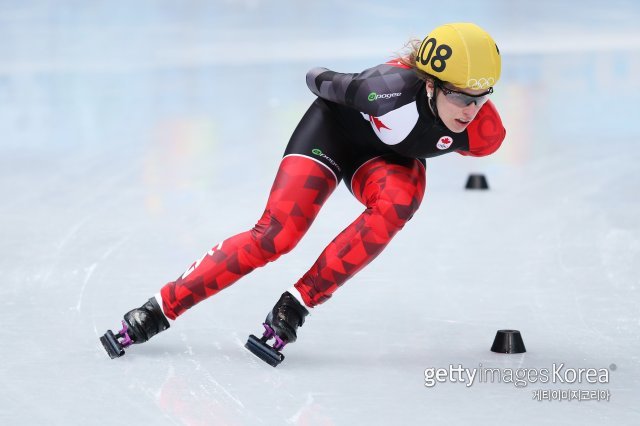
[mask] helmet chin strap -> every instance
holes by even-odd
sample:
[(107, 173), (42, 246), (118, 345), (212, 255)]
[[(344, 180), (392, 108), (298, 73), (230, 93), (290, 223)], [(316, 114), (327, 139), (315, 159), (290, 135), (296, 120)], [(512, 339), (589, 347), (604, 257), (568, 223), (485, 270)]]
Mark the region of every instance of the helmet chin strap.
[(428, 105), (434, 115), (435, 120), (435, 124), (443, 124), (439, 116), (437, 107), (436, 103), (437, 89), (437, 85), (434, 80), (433, 85), (433, 91), (431, 95), (432, 96), (429, 96), (429, 92), (427, 92), (428, 98)]

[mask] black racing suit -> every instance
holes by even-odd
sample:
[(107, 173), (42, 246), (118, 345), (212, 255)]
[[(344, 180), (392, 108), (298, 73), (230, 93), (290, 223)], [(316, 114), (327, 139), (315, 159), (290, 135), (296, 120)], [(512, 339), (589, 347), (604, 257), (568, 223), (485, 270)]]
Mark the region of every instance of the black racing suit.
[(338, 178), (343, 177), (348, 182), (357, 168), (371, 158), (382, 155), (395, 154), (405, 157), (423, 159), (454, 152), (465, 155), (482, 156), (491, 154), (498, 149), (506, 133), (496, 109), (490, 101), (483, 105), (476, 117), (463, 133), (453, 133), (436, 119), (428, 106), (424, 81), (411, 69), (396, 61), (391, 61), (365, 70), (360, 73), (339, 73), (323, 68), (314, 68), (307, 73), (307, 85), (318, 98), (311, 106), (296, 129), (284, 154), (297, 154), (313, 157), (331, 168)]

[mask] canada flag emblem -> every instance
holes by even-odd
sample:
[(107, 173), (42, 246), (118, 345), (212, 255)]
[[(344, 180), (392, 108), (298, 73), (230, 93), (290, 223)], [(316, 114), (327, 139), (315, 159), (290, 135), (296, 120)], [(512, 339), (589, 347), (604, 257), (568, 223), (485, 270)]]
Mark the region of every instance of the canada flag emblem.
[(437, 148), (441, 150), (445, 150), (449, 148), (452, 144), (453, 143), (453, 139), (449, 136), (444, 136), (439, 139), (437, 144)]

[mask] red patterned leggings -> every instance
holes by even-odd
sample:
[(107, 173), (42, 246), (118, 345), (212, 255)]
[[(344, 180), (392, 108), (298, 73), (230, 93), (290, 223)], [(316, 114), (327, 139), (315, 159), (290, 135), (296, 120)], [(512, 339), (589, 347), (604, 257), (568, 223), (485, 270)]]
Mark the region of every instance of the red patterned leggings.
[[(232, 284), (241, 277), (292, 250), (309, 228), (323, 204), (336, 187), (336, 178), (329, 168), (306, 156), (288, 155), (281, 162), (263, 215), (252, 229), (227, 239), (213, 248), (197, 261), (178, 279), (165, 285), (161, 290), (164, 312), (170, 319), (174, 319), (188, 309)], [(336, 237), (324, 250), (308, 272), (295, 285), (307, 306), (312, 307), (325, 301), (346, 281), (374, 259), (413, 215), (421, 203), (425, 188), (425, 169), (420, 160), (391, 157), (373, 157), (355, 172), (351, 182), (353, 195), (367, 207), (362, 214)]]

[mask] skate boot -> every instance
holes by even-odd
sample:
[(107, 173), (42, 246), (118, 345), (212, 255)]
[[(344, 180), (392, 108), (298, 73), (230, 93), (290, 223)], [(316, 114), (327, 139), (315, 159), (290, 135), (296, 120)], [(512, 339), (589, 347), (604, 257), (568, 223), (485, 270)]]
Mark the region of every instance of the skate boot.
[[(284, 355), (280, 352), (286, 344), (297, 341), (297, 329), (304, 324), (305, 317), (310, 313), (290, 292), (284, 292), (272, 310), (268, 315), (263, 325), (265, 329), (262, 337), (258, 339), (255, 335), (250, 335), (245, 347), (254, 354), (264, 361), (274, 367), (281, 363), (284, 359)], [(273, 338), (274, 342), (272, 346), (266, 343)]]
[(158, 333), (165, 330), (170, 327), (169, 323), (155, 297), (152, 297), (143, 305), (126, 313), (122, 322), (122, 328), (116, 335), (109, 329), (100, 339), (101, 342), (111, 359), (119, 357), (125, 354), (124, 349), (132, 344), (137, 344), (145, 342)]

